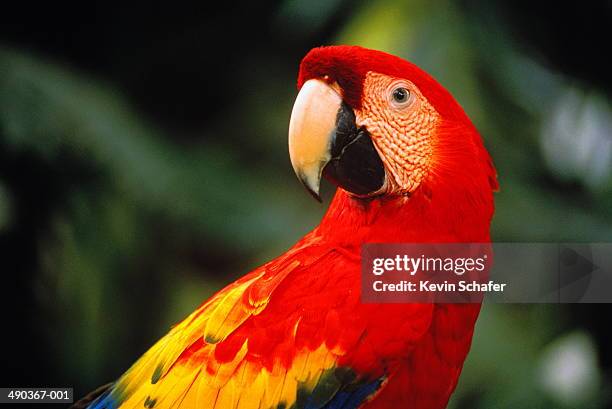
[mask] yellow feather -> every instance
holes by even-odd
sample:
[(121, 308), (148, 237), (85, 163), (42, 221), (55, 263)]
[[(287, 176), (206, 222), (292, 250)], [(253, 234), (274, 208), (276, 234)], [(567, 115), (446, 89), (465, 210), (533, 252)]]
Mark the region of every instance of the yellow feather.
[(203, 335), (206, 342), (213, 343), (217, 343), (223, 340), (247, 319), (248, 319), (252, 312), (246, 310), (241, 302), (240, 302), (245, 290), (257, 279), (264, 273), (263, 270), (260, 274), (228, 291), (222, 300), (211, 312), (207, 319)]
[[(285, 368), (280, 361), (276, 361), (270, 370), (262, 366), (256, 357), (249, 355), (247, 339), (231, 361), (220, 363), (215, 358), (215, 350), (218, 344), (224, 340), (250, 317), (259, 313), (266, 307), (272, 293), (289, 273), (299, 266), (299, 261), (280, 266), (268, 279), (263, 277), (270, 271), (263, 268), (221, 291), (184, 320), (175, 326), (131, 367), (118, 382), (117, 394), (125, 398), (119, 408), (142, 408), (153, 404), (156, 409), (172, 408), (233, 409), (273, 408), (284, 402), (288, 408), (296, 402), (298, 388), (314, 389), (325, 370), (334, 367), (338, 357), (344, 353), (336, 346), (332, 351), (323, 344), (314, 350), (304, 349), (297, 352), (289, 368)], [(184, 359), (178, 360), (182, 353), (200, 340), (204, 341)], [(297, 332), (299, 320), (295, 323), (293, 337)]]

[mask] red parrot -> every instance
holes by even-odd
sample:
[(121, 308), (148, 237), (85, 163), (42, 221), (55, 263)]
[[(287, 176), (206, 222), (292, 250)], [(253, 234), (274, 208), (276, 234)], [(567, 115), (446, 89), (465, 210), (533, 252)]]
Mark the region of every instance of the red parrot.
[(368, 304), (360, 302), (361, 246), (367, 242), (390, 243), (490, 242), (490, 223), (494, 210), (493, 191), (497, 189), (496, 171), (477, 131), (453, 96), (434, 79), (414, 64), (392, 55), (355, 46), (331, 46), (312, 49), (301, 61), (297, 84), (299, 90), (289, 124), (289, 154), (297, 176), (317, 199), (322, 176), (339, 187), (321, 223), (285, 253), (225, 287), (172, 329), (113, 384), (77, 404), (91, 408), (329, 408), (407, 408), (426, 409), (445, 408), (454, 389), (470, 346), (480, 304)]

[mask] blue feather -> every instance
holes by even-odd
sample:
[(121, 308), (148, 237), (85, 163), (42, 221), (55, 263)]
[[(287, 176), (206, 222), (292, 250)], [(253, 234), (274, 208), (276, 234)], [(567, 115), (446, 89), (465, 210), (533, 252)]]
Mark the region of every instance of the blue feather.
[(366, 399), (377, 391), (380, 387), (384, 379), (378, 379), (368, 383), (364, 383), (358, 387), (349, 391), (345, 390), (340, 391), (321, 409), (355, 409), (362, 405)]
[(100, 396), (89, 405), (88, 405), (87, 409), (117, 409), (118, 407), (116, 399), (112, 395), (110, 390)]

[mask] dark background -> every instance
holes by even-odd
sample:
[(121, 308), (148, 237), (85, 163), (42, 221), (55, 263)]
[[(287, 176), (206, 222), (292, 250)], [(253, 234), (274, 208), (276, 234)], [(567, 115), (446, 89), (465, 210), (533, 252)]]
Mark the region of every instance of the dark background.
[[(403, 56), (429, 71), (456, 96), (480, 130), (499, 170), (501, 186), (492, 233), (496, 241), (612, 242), (612, 117), (610, 109), (609, 50), (610, 2), (565, 3), (461, 1), (288, 1), (278, 2), (171, 3), (162, 6), (113, 3), (86, 4), (18, 2), (0, 13), (0, 232), (2, 243), (2, 386), (74, 386), (76, 396), (117, 377), (165, 331), (218, 288), (289, 247), (317, 223), (325, 208), (310, 199), (293, 176), (287, 153), (286, 136), (299, 60), (313, 45), (351, 43), (379, 49)], [(452, 404), (452, 408), (612, 407), (610, 305), (487, 305), (482, 312), (471, 353)]]

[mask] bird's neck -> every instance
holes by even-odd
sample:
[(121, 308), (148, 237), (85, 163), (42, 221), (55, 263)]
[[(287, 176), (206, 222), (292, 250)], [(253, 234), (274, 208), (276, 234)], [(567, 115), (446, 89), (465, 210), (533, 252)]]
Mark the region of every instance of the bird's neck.
[(333, 245), (358, 249), (362, 244), (373, 242), (402, 242), (407, 243), (430, 242), (486, 242), (490, 241), (489, 230), (490, 222), (493, 211), (492, 194), (480, 200), (466, 196), (465, 192), (430, 192), (422, 189), (409, 196), (382, 197), (366, 200), (357, 198), (342, 190), (338, 189), (322, 222), (312, 233), (320, 239)]

